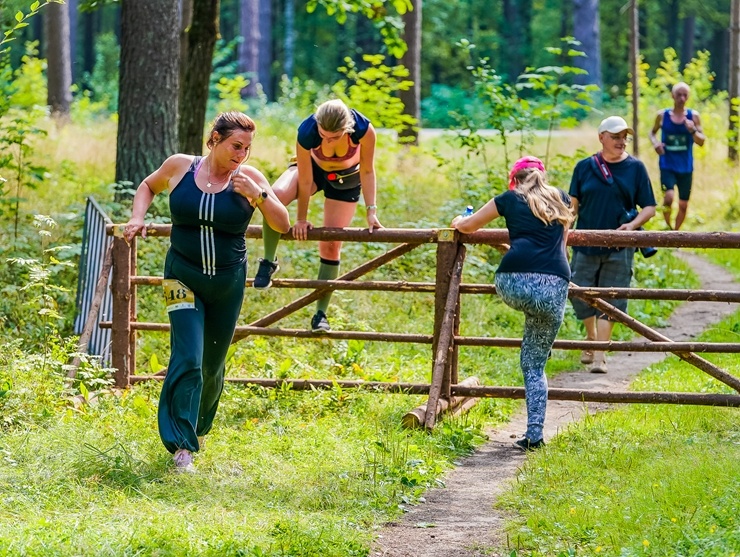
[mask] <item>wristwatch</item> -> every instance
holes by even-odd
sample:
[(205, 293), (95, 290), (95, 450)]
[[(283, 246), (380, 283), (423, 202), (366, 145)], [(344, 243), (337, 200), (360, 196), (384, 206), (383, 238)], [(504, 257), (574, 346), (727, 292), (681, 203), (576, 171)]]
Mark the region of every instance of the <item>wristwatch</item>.
[(267, 199), (268, 195), (266, 191), (265, 190), (261, 190), (260, 194), (256, 197), (252, 203), (252, 206), (255, 207), (260, 204), (263, 203), (265, 199)]

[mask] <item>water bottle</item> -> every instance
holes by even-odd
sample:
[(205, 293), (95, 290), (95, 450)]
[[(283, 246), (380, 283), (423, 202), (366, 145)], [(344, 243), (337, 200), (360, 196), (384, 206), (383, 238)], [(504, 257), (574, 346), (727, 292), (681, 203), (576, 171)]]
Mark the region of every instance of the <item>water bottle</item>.
[(468, 205), (466, 208), (464, 213), (463, 216), (466, 217), (473, 215), (474, 211), (474, 209), (472, 205)]

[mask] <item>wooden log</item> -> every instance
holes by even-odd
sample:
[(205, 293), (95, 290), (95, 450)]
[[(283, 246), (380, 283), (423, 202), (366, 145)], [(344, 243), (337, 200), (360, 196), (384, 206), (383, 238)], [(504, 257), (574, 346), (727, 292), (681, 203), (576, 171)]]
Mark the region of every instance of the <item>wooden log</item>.
[(445, 371), (447, 370), (447, 361), (453, 341), (454, 316), (458, 298), (462, 272), (462, 265), (465, 254), (464, 250), (459, 249), (452, 270), (444, 311), (444, 315), (439, 332), (439, 338), (436, 350), (427, 410), (424, 423), (427, 429), (433, 429), (436, 419), (436, 414), (434, 410), (442, 392)]
[(112, 292), (112, 320), (111, 343), (112, 365), (115, 369), (115, 386), (121, 388), (128, 386), (128, 378), (134, 368), (130, 353), (131, 317), (130, 303), (132, 304), (130, 278), (130, 266), (131, 262), (130, 245), (121, 237), (116, 236), (113, 240), (113, 273), (111, 286)]
[[(423, 426), (426, 414), (427, 404), (425, 403), (411, 410), (404, 415), (402, 419), (402, 426), (408, 429), (415, 429)], [(436, 414), (438, 416), (444, 412), (453, 412), (470, 397), (458, 396), (448, 399), (442, 398), (438, 399)], [(459, 383), (459, 386), (470, 387), (480, 386), (480, 382), (477, 377), (471, 376)]]
[(478, 403), (479, 398), (471, 397), (466, 397), (462, 399), (462, 403), (455, 408), (454, 408), (450, 416), (457, 417), (465, 413)]
[[(719, 248), (740, 249), (740, 233), (732, 232), (641, 231), (593, 230), (571, 230), (568, 236), (568, 246), (624, 247), (668, 247)], [(390, 228), (376, 229), (371, 235), (366, 228), (330, 228), (316, 227), (308, 232), (308, 240), (315, 241), (396, 242), (413, 243), (417, 244), (437, 242), (440, 234), (449, 229), (444, 228), (422, 229), (396, 229)], [(510, 243), (507, 229), (482, 229), (470, 234), (459, 234), (460, 241), (467, 244), (480, 244), (496, 246)], [(171, 225), (163, 224), (147, 224), (147, 236), (170, 236)], [(246, 238), (262, 238), (262, 227), (255, 225), (250, 225), (246, 233)], [(121, 234), (124, 224), (111, 224), (106, 227), (107, 235)], [(284, 241), (294, 241), (293, 234), (289, 232), (281, 236)]]

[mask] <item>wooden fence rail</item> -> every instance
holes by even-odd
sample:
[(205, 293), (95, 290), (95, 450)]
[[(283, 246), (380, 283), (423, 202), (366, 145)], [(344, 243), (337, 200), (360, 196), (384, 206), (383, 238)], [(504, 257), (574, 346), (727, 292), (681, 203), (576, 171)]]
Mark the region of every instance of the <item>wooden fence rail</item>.
[[(427, 394), (429, 398), (423, 426), (432, 429), (437, 419), (436, 409), (440, 398), (449, 401), (454, 396), (524, 398), (524, 389), (519, 387), (461, 386), (458, 380), (458, 347), (463, 346), (519, 347), (522, 339), (507, 338), (468, 337), (460, 335), (460, 300), (462, 295), (495, 294), (495, 286), (486, 284), (465, 284), (461, 282), (467, 244), (483, 244), (505, 250), (509, 240), (507, 230), (483, 230), (467, 235), (448, 229), (383, 229), (379, 230), (315, 228), (308, 233), (308, 241), (327, 240), (400, 244), (332, 281), (297, 279), (275, 279), (272, 287), (307, 289), (311, 292), (245, 326), (237, 326), (234, 341), (254, 335), (298, 338), (347, 339), (432, 345), (431, 383), (422, 384), (316, 380), (228, 379), (235, 382), (266, 387), (289, 385), (294, 389), (327, 388), (332, 385), (385, 393)], [(435, 293), (434, 329), (431, 333), (409, 333), (334, 331), (320, 337), (309, 331), (269, 327), (283, 318), (308, 305), (330, 290), (361, 290)], [(606, 300), (618, 298), (740, 303), (740, 291), (612, 288), (583, 288), (571, 284), (568, 295), (580, 298), (645, 337), (647, 341), (612, 341), (556, 340), (554, 348), (566, 350), (590, 350), (671, 352), (740, 393), (740, 380), (695, 353), (740, 353), (740, 343), (674, 342), (612, 306)], [(138, 331), (168, 331), (169, 324), (136, 322), (136, 287), (161, 285), (161, 277), (136, 276), (136, 240), (129, 244), (122, 237), (122, 225), (109, 225), (108, 234), (113, 235), (113, 320), (100, 325), (112, 330), (112, 361), (117, 386), (124, 387), (133, 382), (162, 378), (162, 375), (136, 375), (136, 339)], [(571, 245), (626, 247), (676, 247), (734, 249), (740, 248), (740, 234), (723, 232), (572, 231), (567, 241)], [(564, 400), (740, 406), (740, 394), (606, 392), (551, 389), (548, 396), (554, 400)], [(437, 244), (435, 282), (379, 281), (360, 281), (361, 277), (422, 245)], [(148, 225), (147, 235), (166, 237), (170, 232), (170, 225)], [(261, 238), (261, 227), (249, 226), (247, 238)], [(282, 239), (293, 240), (287, 233)]]

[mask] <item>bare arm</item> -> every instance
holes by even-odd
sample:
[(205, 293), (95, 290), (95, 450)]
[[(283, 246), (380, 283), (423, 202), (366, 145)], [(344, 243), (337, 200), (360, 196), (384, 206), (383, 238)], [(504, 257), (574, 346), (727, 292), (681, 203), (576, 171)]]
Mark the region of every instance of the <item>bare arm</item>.
[[(287, 233), (290, 228), (290, 221), (288, 212), (286, 208), (272, 190), (267, 180), (261, 172), (252, 166), (242, 165), (233, 179), (234, 191), (246, 198), (259, 209), (268, 224), (272, 229), (281, 233)], [(267, 198), (255, 205), (264, 190), (267, 194)]]
[(166, 189), (171, 190), (182, 177), (192, 163), (193, 157), (188, 155), (177, 154), (171, 156), (155, 171), (144, 179), (137, 189), (133, 200), (132, 215), (124, 230), (124, 238), (130, 242), (138, 233), (145, 239), (147, 233), (144, 221), (147, 211), (155, 196)]
[(633, 220), (618, 227), (617, 230), (636, 230), (639, 228), (654, 216), (656, 212), (656, 206), (648, 206), (643, 208)]
[(463, 233), (470, 233), (474, 232), (494, 219), (500, 216), (493, 198), (482, 207), (472, 215), (465, 217), (459, 215), (452, 220), (451, 227)]
[(297, 143), (296, 146), (297, 171), (298, 175), (297, 196), (297, 213), (295, 226), (293, 228), (293, 234), (296, 239), (304, 241), (307, 237), (307, 232), (313, 227), (311, 223), (307, 221), (307, 216), (309, 204), (313, 183), (313, 170), (310, 152)]
[(371, 234), (374, 228), (383, 228), (377, 217), (376, 198), (377, 187), (374, 160), (377, 136), (373, 126), (370, 124), (366, 133), (360, 141), (360, 172), (362, 192), (363, 197), (367, 210), (367, 222), (369, 231)]
[(661, 111), (656, 117), (653, 126), (649, 135), (652, 144), (656, 152), (660, 155), (664, 155), (664, 146), (661, 140), (657, 136), (658, 131), (661, 129), (663, 116)]

